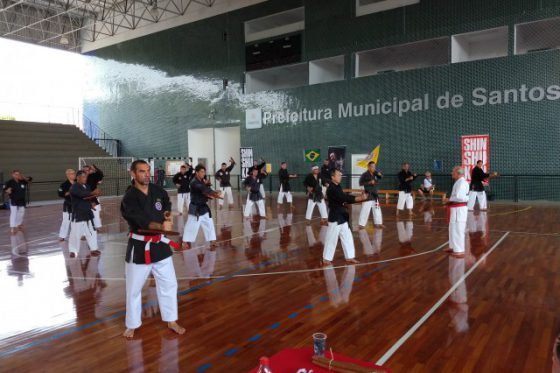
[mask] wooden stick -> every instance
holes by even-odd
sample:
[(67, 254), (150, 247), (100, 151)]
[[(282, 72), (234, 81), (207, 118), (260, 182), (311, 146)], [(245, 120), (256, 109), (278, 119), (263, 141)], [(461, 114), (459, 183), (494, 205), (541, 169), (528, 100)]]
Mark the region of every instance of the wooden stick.
[(355, 364), (347, 362), (337, 361), (332, 360), (326, 357), (313, 356), (312, 360), (313, 364), (329, 369), (330, 371), (342, 373), (384, 373), (384, 371), (378, 369), (365, 367)]
[(83, 197), (83, 200), (91, 200), (96, 198), (100, 196), (98, 195), (89, 195), (91, 196)]
[(175, 231), (156, 230), (148, 229), (140, 229), (137, 231), (141, 234), (155, 235), (160, 234), (172, 236), (180, 236), (180, 233)]

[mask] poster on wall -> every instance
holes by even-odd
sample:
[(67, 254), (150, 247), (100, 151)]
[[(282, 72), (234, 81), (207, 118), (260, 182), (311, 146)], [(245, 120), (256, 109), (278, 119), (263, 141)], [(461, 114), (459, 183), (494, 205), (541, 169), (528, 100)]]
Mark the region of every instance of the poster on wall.
[(165, 164), (165, 169), (166, 175), (174, 175), (180, 171), (180, 167), (186, 163), (182, 160), (167, 160)]
[(240, 150), (240, 160), (241, 176), (243, 181), (249, 174), (250, 169), (253, 165), (253, 148), (251, 147), (241, 147)]
[(339, 169), (344, 174), (344, 165), (346, 154), (346, 146), (329, 146), (328, 149), (329, 169)]
[(489, 161), (489, 135), (468, 135), (461, 137), (462, 161), (462, 166), (465, 172), (465, 178), (470, 184), (471, 173), (472, 169), (476, 166), (476, 162), (480, 159), (483, 163), (483, 171), (487, 173), (490, 168)]

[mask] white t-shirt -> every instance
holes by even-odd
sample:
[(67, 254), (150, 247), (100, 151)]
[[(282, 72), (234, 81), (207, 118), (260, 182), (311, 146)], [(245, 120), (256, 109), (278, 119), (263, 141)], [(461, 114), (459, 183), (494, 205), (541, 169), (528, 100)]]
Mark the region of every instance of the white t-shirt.
[(433, 187), (432, 181), (431, 179), (425, 178), (423, 182), (423, 187), (424, 189), (428, 190)]

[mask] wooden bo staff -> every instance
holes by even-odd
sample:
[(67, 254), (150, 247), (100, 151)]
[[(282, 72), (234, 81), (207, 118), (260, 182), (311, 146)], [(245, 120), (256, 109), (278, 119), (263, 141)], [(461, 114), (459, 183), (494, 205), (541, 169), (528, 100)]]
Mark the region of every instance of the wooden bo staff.
[(360, 366), (352, 363), (339, 361), (335, 361), (326, 357), (313, 356), (312, 359), (313, 364), (314, 364), (327, 369), (330, 371), (342, 373), (384, 373), (384, 371), (382, 370)]
[(180, 233), (175, 231), (158, 230), (152, 229), (140, 229), (137, 231), (141, 234), (154, 235), (163, 235), (176, 236), (180, 236)]

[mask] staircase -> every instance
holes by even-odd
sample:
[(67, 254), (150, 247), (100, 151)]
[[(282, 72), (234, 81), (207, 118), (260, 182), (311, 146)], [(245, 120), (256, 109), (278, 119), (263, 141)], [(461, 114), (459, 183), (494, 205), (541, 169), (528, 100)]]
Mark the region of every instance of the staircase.
[(24, 175), (33, 177), (33, 183), (31, 187), (31, 201), (48, 200), (58, 199), (57, 190), (60, 183), (65, 180), (65, 170), (69, 168), (77, 169), (79, 157), (111, 157), (107, 153), (75, 126), (69, 125), (7, 121), (0, 121), (0, 174), (3, 174), (3, 182), (10, 180), (12, 169), (20, 169)]

